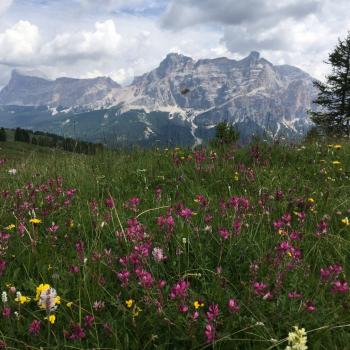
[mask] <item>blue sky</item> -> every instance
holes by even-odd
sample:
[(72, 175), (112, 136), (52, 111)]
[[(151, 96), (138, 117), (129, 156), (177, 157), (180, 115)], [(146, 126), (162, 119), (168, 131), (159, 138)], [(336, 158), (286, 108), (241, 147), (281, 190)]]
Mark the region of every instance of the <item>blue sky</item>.
[(323, 62), (337, 42), (338, 37), (344, 37), (349, 29), (346, 14), (350, 13), (350, 2), (346, 0), (287, 0), (280, 1), (270, 0), (0, 0), (0, 86), (7, 84), (12, 68), (37, 72), (49, 78), (68, 76), (86, 78), (101, 75), (108, 76), (125, 85), (135, 77), (157, 66), (168, 52), (179, 52), (197, 59), (223, 56), (240, 59), (255, 49), (274, 64), (290, 64), (300, 67), (315, 77), (321, 79), (326, 73), (328, 68)]

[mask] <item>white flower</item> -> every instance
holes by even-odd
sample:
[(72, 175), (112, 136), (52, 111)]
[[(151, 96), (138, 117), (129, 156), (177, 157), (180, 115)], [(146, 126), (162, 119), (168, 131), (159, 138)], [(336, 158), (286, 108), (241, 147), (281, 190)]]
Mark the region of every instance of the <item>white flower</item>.
[(288, 345), (285, 350), (307, 350), (308, 348), (306, 344), (307, 342), (307, 334), (304, 328), (299, 329), (298, 326), (294, 326), (294, 330), (293, 332), (289, 332), (288, 337)]
[(165, 256), (163, 251), (162, 248), (156, 247), (155, 247), (152, 252), (153, 257), (156, 262), (160, 262), (166, 259), (167, 257)]
[(46, 309), (46, 311), (55, 311), (57, 308), (56, 304), (59, 304), (58, 300), (57, 293), (55, 289), (50, 287), (45, 290), (42, 291), (38, 302), (39, 307), (43, 309)]
[(3, 291), (2, 294), (1, 299), (4, 304), (8, 302), (7, 292), (5, 291)]
[(185, 244), (187, 243), (187, 239), (185, 238), (186, 237), (182, 238), (182, 243)]
[(9, 168), (8, 173), (12, 175), (16, 175), (17, 171), (17, 169), (12, 168), (14, 169), (10, 169)]

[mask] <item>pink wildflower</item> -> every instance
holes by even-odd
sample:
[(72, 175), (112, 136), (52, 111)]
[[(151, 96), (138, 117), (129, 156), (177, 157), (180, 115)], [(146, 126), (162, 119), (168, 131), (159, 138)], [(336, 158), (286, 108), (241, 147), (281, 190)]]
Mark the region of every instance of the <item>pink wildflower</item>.
[(41, 329), (41, 321), (37, 320), (33, 320), (31, 324), (30, 324), (28, 329), (29, 333), (33, 335), (38, 336)]
[(240, 308), (236, 300), (232, 298), (230, 299), (229, 299), (228, 303), (228, 307), (230, 311), (235, 312), (239, 312), (240, 310)]
[(187, 295), (187, 291), (189, 287), (189, 282), (183, 281), (185, 280), (180, 280), (179, 282), (174, 285), (171, 289), (170, 293), (170, 297), (171, 299), (175, 299), (179, 297), (181, 298), (185, 298)]
[(208, 343), (212, 343), (215, 339), (215, 330), (214, 326), (210, 323), (207, 323), (205, 327), (205, 333), (204, 331)]
[(347, 282), (345, 281), (344, 281), (337, 280), (332, 283), (332, 287), (331, 292), (334, 293), (345, 293), (349, 292), (349, 286)]

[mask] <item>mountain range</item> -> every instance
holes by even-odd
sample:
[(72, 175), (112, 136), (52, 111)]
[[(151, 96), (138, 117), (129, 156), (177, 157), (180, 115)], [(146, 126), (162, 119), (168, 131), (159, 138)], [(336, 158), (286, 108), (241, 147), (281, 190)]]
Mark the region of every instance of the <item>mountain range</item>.
[(154, 70), (135, 78), (130, 85), (123, 87), (109, 77), (100, 77), (92, 79), (76, 79), (63, 77), (55, 80), (51, 80), (14, 70), (8, 84), (0, 92), (0, 124), (7, 127), (20, 127), (57, 133), (62, 135), (115, 145), (139, 144), (144, 146), (155, 145), (192, 145), (204, 142), (213, 136), (216, 124), (222, 120), (236, 125), (240, 132), (243, 140), (247, 140), (254, 134), (265, 134), (272, 138), (279, 136), (300, 137), (312, 126), (306, 110), (312, 107), (312, 101), (316, 95), (312, 77), (301, 69), (288, 65), (274, 65), (260, 56), (259, 52), (251, 52), (247, 57), (241, 60), (222, 58), (196, 60), (180, 54), (170, 53)]

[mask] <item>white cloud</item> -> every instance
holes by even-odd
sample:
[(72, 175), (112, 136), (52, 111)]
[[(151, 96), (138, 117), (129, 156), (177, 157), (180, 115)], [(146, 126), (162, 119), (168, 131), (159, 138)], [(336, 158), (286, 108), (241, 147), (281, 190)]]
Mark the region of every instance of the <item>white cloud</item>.
[[(257, 50), (272, 63), (296, 65), (320, 79), (329, 68), (323, 62), (337, 42), (337, 38), (345, 36), (348, 24), (345, 14), (350, 10), (349, 0), (338, 0), (336, 4), (331, 0), (284, 0), (280, 3), (273, 0), (94, 0), (61, 0), (44, 2), (34, 1), (16, 1), (0, 22), (0, 86), (6, 84), (10, 69), (18, 67), (41, 70), (51, 78), (62, 76), (82, 77), (109, 76), (123, 84), (130, 82), (134, 75), (140, 75), (156, 67), (169, 51), (177, 51), (196, 59), (223, 56), (240, 59), (252, 50)], [(0, 0), (0, 14), (11, 4), (10, 0)], [(171, 4), (163, 16), (159, 15), (159, 10), (167, 5)]]
[(0, 0), (0, 16), (2, 15), (9, 9), (13, 2), (13, 0)]
[(27, 21), (20, 21), (14, 25), (0, 34), (0, 64), (22, 65), (31, 61), (33, 57), (38, 51), (40, 38), (39, 33), (39, 28)]
[(60, 59), (74, 61), (86, 59), (94, 59), (107, 56), (113, 56), (117, 54), (121, 39), (121, 35), (116, 30), (115, 23), (111, 20), (107, 20), (104, 22), (96, 22), (94, 31), (80, 31), (73, 33), (65, 33), (57, 35), (53, 40), (49, 42), (43, 47), (42, 52), (43, 55)]
[(82, 5), (85, 10), (92, 10), (100, 12), (127, 11), (134, 13), (141, 13), (147, 10), (154, 11), (152, 10), (164, 9), (171, 0), (97, 0), (79, 0), (80, 4)]

